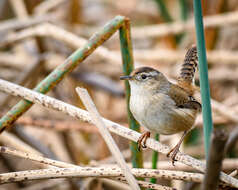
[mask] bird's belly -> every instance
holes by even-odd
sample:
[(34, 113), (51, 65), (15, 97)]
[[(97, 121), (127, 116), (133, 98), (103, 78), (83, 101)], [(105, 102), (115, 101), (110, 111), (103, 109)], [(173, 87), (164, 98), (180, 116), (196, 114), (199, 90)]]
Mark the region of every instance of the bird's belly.
[(142, 102), (140, 98), (135, 99), (134, 97), (133, 101), (130, 101), (130, 106), (132, 113), (137, 121), (143, 126), (147, 128), (150, 131), (164, 135), (169, 135), (177, 133), (182, 131), (189, 130), (193, 125), (196, 117), (196, 113), (193, 111), (189, 109), (185, 109), (177, 108), (171, 100), (163, 97), (159, 100), (155, 102), (143, 101)]

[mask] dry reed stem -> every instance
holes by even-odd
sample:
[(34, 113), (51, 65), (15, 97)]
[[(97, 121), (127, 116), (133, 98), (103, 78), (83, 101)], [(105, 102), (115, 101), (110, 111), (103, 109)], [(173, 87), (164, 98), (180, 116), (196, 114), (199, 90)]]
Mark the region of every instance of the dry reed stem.
[(235, 177), (238, 173), (237, 169), (233, 170), (235, 171), (232, 171), (229, 175), (233, 177)]
[[(47, 96), (20, 86), (0, 79), (0, 90), (11, 94), (15, 96), (19, 96), (32, 102), (40, 104), (46, 107), (54, 109), (60, 111), (76, 118), (82, 121), (92, 123), (91, 117), (87, 111), (83, 110), (71, 105), (67, 104), (63, 102)], [(120, 125), (107, 119), (103, 119), (103, 120), (110, 131), (130, 140), (137, 142), (141, 134)], [(198, 160), (192, 157), (179, 152), (176, 156), (176, 160), (194, 168), (202, 172), (205, 172), (205, 164)], [(169, 147), (158, 142), (151, 138), (149, 138), (146, 143), (147, 147), (162, 153), (166, 154), (170, 151)], [(222, 172), (220, 174), (220, 179), (230, 186), (238, 187), (238, 180)]]
[(42, 154), (30, 146), (19, 139), (19, 138), (12, 134), (7, 132), (6, 132), (2, 134), (1, 133), (0, 143), (6, 145), (10, 146), (25, 152), (37, 154), (35, 155), (42, 155)]
[(30, 185), (32, 186), (24, 187), (24, 190), (39, 190), (50, 189), (54, 187), (61, 187), (63, 189), (70, 189), (69, 184), (65, 182), (67, 181), (64, 179), (60, 179), (56, 180), (52, 180), (44, 181), (34, 184)]
[[(151, 182), (142, 181), (138, 180), (138, 185), (139, 183), (140, 187), (149, 189), (164, 190), (176, 190), (178, 189), (162, 185), (150, 183)], [(115, 177), (117, 178), (113, 178), (115, 179), (122, 182), (126, 182), (125, 178), (123, 177)]]
[[(11, 7), (13, 8), (14, 12), (15, 13), (17, 18), (20, 20), (27, 18), (29, 18), (28, 12), (25, 4), (24, 0), (20, 0), (14, 1), (16, 0), (10, 0)], [(28, 49), (27, 48), (23, 48), (23, 47), (19, 50), (22, 51), (27, 52), (29, 54), (30, 52), (32, 53), (38, 53), (38, 48), (36, 40), (32, 39), (27, 39), (29, 40), (24, 41), (24, 45), (27, 47), (30, 48)], [(30, 50), (32, 51), (30, 51), (28, 50), (31, 49)]]
[(84, 123), (80, 123), (75, 121), (69, 120), (58, 120), (42, 118), (36, 118), (28, 116), (22, 116), (15, 122), (18, 124), (27, 126), (44, 128), (48, 129), (52, 129), (60, 131), (77, 130), (82, 131), (88, 133), (98, 133), (98, 129), (91, 124)]
[[(0, 58), (1, 68), (2, 66), (7, 67), (13, 67), (19, 70), (22, 69), (23, 64), (27, 62), (27, 60), (22, 56), (18, 56), (20, 55), (10, 53), (0, 52)], [(12, 58), (15, 57), (15, 59)]]
[[(142, 177), (141, 175), (145, 176), (146, 175), (149, 177), (157, 175), (156, 176), (156, 177), (171, 180), (175, 179), (177, 180), (192, 181), (201, 183), (202, 181), (202, 174), (193, 173), (181, 172), (165, 170), (159, 170), (143, 169), (143, 171), (139, 171), (142, 169), (138, 169), (134, 168), (133, 170), (135, 170), (135, 174)], [(0, 153), (3, 153), (15, 156), (44, 164), (61, 168), (68, 168), (72, 167), (77, 168), (84, 168), (76, 165), (70, 164), (64, 162), (58, 161), (33, 154), (29, 153), (27, 153), (17, 150), (8, 147), (4, 147), (0, 146)], [(101, 167), (108, 168), (114, 168), (118, 171), (121, 171), (119, 167), (115, 165), (104, 165)], [(122, 178), (121, 178), (123, 182), (126, 179)], [(92, 167), (95, 168), (100, 168), (98, 167)], [(116, 179), (120, 180), (117, 178), (116, 178)]]
[[(235, 123), (238, 123), (237, 112), (233, 110), (230, 106), (227, 106), (211, 98), (211, 102), (212, 110), (216, 112), (225, 118)], [(200, 94), (196, 93), (195, 95), (195, 99), (196, 98), (200, 99)]]
[[(194, 30), (195, 26), (194, 25), (194, 18), (192, 18), (185, 22), (181, 21), (179, 21), (167, 24), (160, 24), (147, 26), (139, 27), (133, 27), (132, 30), (132, 37), (135, 38), (140, 38), (159, 37), (166, 36), (170, 34), (177, 34), (185, 31), (189, 31)], [(234, 24), (238, 22), (238, 10), (234, 12), (221, 14), (211, 16), (207, 16), (203, 18), (204, 26), (205, 28), (214, 27), (225, 26)]]
[[(87, 41), (85, 38), (80, 37), (57, 26), (47, 23), (39, 25), (29, 28), (23, 30), (19, 32), (10, 34), (5, 37), (0, 43), (0, 48), (10, 44), (18, 42), (27, 38), (37, 36), (46, 37), (50, 37), (58, 40), (63, 42), (72, 48), (76, 49), (83, 46)], [(182, 61), (186, 52), (184, 51), (179, 51), (165, 50), (160, 49), (156, 50), (134, 50), (135, 59), (139, 60), (150, 61), (160, 61), (171, 62)], [(220, 64), (237, 64), (238, 58), (236, 52), (223, 50), (216, 50), (212, 51), (208, 51), (207, 56), (208, 61), (213, 63)], [(95, 49), (95, 54), (113, 63), (121, 64), (121, 60), (120, 53), (116, 51), (111, 51), (104, 47), (100, 46), (96, 51)], [(136, 63), (136, 65), (140, 65), (140, 63)]]
[[(85, 123), (79, 123), (75, 121), (69, 120), (58, 120), (43, 118), (37, 118), (29, 116), (21, 116), (16, 122), (16, 124), (25, 125), (26, 127), (30, 126), (31, 127), (37, 127), (49, 129), (52, 129), (60, 131), (77, 130), (82, 131), (86, 133), (98, 133), (98, 129), (91, 124)], [(220, 116), (214, 116), (213, 119), (213, 123), (216, 124), (226, 124), (230, 123), (230, 120)], [(199, 116), (196, 121), (195, 124), (196, 127), (202, 127), (203, 125), (202, 117)], [(126, 123), (120, 123), (121, 125), (125, 126), (129, 125)], [(141, 127), (141, 128), (143, 132), (143, 127)]]
[(219, 177), (222, 166), (222, 162), (224, 157), (224, 149), (228, 138), (228, 134), (223, 130), (219, 129), (214, 129), (211, 138), (211, 142), (209, 150), (209, 154), (207, 162), (206, 171), (204, 178), (204, 180), (202, 186), (202, 190), (215, 190), (218, 188), (219, 182)]
[(86, 89), (81, 88), (77, 87), (76, 90), (76, 91), (80, 97), (84, 105), (91, 115), (92, 121), (98, 128), (109, 149), (114, 157), (119, 166), (121, 167), (122, 171), (126, 178), (132, 189), (140, 189), (138, 184), (136, 180), (132, 174), (123, 157), (123, 156), (120, 151), (114, 140), (109, 132), (102, 119), (99, 113), (96, 108), (96, 107), (88, 93)]
[[(113, 178), (118, 177), (123, 177), (125, 181), (123, 173), (119, 167), (74, 167), (72, 168), (55, 168), (35, 170), (20, 171), (16, 172), (4, 173), (0, 174), (0, 184), (8, 183), (13, 182), (30, 180), (45, 179), (61, 178), (76, 177), (113, 177)], [(132, 168), (131, 170), (132, 174), (136, 177), (151, 178), (158, 178), (170, 180), (181, 180), (185, 181), (201, 183), (203, 180), (204, 175), (197, 173), (191, 173), (179, 171), (161, 170), (150, 169)]]
[(39, 155), (40, 154), (36, 154), (29, 152), (21, 151), (13, 149), (8, 147), (0, 146), (0, 153), (3, 153), (15, 156), (37, 162), (44, 164), (45, 164), (56, 167), (64, 168), (77, 167), (81, 167), (68, 163), (51, 159), (49, 159)]
[(38, 5), (34, 8), (34, 13), (35, 15), (46, 14), (49, 10), (54, 8), (68, 1), (66, 0), (49, 0), (47, 1), (43, 1)]
[[(74, 34), (54, 25), (47, 23), (43, 23), (45, 24), (38, 25), (34, 27), (28, 28), (16, 33), (12, 33), (6, 36), (0, 43), (0, 47), (3, 47), (10, 44), (15, 43), (30, 37), (40, 36), (43, 37), (50, 37), (54, 39), (56, 39), (63, 42), (72, 48), (76, 49), (83, 46), (87, 41), (87, 40)], [(100, 46), (95, 50), (95, 54), (109, 61), (114, 63), (114, 62), (121, 65), (121, 56), (110, 51), (106, 48), (102, 46)]]
[[(159, 160), (157, 164), (157, 168), (163, 170), (168, 170), (185, 171), (195, 171), (194, 169), (188, 166), (181, 163), (177, 163), (175, 164), (177, 165), (173, 166), (170, 161), (167, 161)], [(231, 171), (235, 169), (233, 168), (238, 168), (238, 159), (234, 159), (228, 158), (223, 160), (222, 169), (222, 170), (227, 171)], [(98, 163), (94, 161), (93, 162), (93, 163), (89, 165), (96, 166), (114, 167), (117, 165), (113, 164), (100, 163), (100, 162)], [(151, 168), (151, 162), (144, 162), (144, 168)], [(201, 162), (205, 164), (205, 160), (200, 160)], [(133, 164), (129, 163), (127, 163), (131, 166)]]
[(25, 5), (23, 1), (24, 0), (16, 0), (18, 1), (13, 0), (9, 0), (12, 8), (13, 8), (14, 12), (19, 19), (23, 19), (28, 17), (28, 15), (27, 11), (25, 7)]
[[(93, 125), (88, 123), (79, 123), (75, 121), (67, 120), (58, 120), (43, 118), (37, 118), (29, 116), (21, 116), (16, 122), (16, 124), (24, 125), (27, 127), (37, 127), (49, 129), (52, 129), (60, 131), (77, 130), (87, 133), (98, 133), (98, 129)], [(216, 124), (229, 124), (230, 122), (230, 120), (220, 116), (217, 116), (213, 117), (213, 123)], [(203, 127), (203, 124), (202, 117), (198, 117), (195, 124), (196, 127)], [(129, 125), (126, 123), (120, 123), (121, 125), (125, 126)], [(142, 128), (141, 127), (142, 131), (144, 130), (143, 126)]]
[[(26, 68), (23, 73), (22, 71), (17, 78), (15, 82), (16, 84), (23, 85), (28, 81), (33, 78), (33, 79), (36, 78), (32, 76), (36, 76), (36, 74), (39, 70), (42, 64), (42, 63), (38, 58), (34, 58), (33, 63), (32, 63), (28, 66)], [(0, 107), (5, 107), (9, 102), (12, 97), (12, 96), (8, 94), (8, 95), (1, 99), (0, 102)]]
[(61, 17), (61, 15), (53, 14), (46, 14), (44, 15), (43, 15), (32, 17), (21, 19), (22, 20), (17, 19), (13, 19), (5, 21), (0, 22), (0, 32), (5, 32), (9, 30), (14, 30), (23, 28), (28, 27), (45, 22), (51, 22), (55, 21)]
[[(84, 167), (82, 168), (54, 168), (50, 169), (32, 170), (15, 172), (0, 174), (0, 184), (10, 183), (14, 182), (23, 181), (35, 180), (44, 179), (68, 178), (77, 177), (120, 177), (121, 182), (127, 180), (124, 178), (120, 168), (106, 168), (100, 167), (102, 168), (96, 168)], [(172, 190), (173, 188), (155, 184), (152, 187), (152, 184), (147, 182), (147, 183), (140, 182), (139, 184), (147, 188), (153, 187), (155, 189)], [(134, 172), (134, 168), (132, 170), (135, 176), (148, 176), (147, 173), (149, 171), (139, 171), (138, 173)], [(150, 175), (153, 176), (157, 176), (157, 174), (153, 174), (155, 175)], [(142, 169), (136, 169), (139, 170), (144, 170)]]
[[(8, 147), (4, 147), (6, 149), (1, 149), (2, 147), (0, 147), (0, 151), (2, 153), (10, 154), (16, 156), (34, 161), (35, 161), (58, 167), (70, 167), (75, 166), (77, 165), (70, 164), (63, 162), (61, 162), (50, 159), (45, 158), (38, 155), (38, 151), (36, 156), (35, 152), (33, 152), (32, 153), (31, 148), (29, 152), (28, 150), (24, 148), (24, 149), (21, 148), (22, 151), (16, 150)], [(171, 165), (171, 162), (167, 161), (159, 161), (158, 164), (158, 169), (166, 170), (170, 170), (191, 171), (191, 167), (189, 167), (185, 165), (180, 163), (176, 163), (176, 166)], [(233, 170), (233, 169), (238, 167), (238, 159), (224, 159), (223, 162), (222, 169), (225, 170)], [(100, 163), (100, 166), (111, 167), (116, 167), (116, 165), (114, 164), (110, 164)], [(145, 162), (144, 165), (145, 168), (149, 168), (151, 167), (151, 163), (149, 162)], [(92, 165), (93, 166), (99, 166), (99, 164), (94, 162)], [(205, 163), (205, 160), (201, 160), (201, 162)], [(4, 134), (8, 133), (6, 132), (7, 133), (3, 133), (3, 137), (4, 139)], [(24, 152), (28, 151), (27, 152), (27, 153)], [(130, 164), (129, 164), (130, 166), (132, 165)]]
[[(146, 50), (135, 50), (133, 51), (135, 59), (141, 61), (153, 61), (168, 62), (172, 62), (176, 63), (178, 61), (183, 61), (186, 52), (184, 51), (179, 50), (173, 51), (175, 50), (157, 49), (148, 49)], [(213, 50), (211, 51), (207, 51), (207, 58), (208, 62), (214, 63), (217, 64), (237, 64), (238, 62), (238, 56), (236, 51), (218, 50)], [(119, 52), (117, 51), (112, 51), (115, 53), (119, 54)]]
[(218, 101), (211, 99), (212, 109), (213, 107), (214, 111), (218, 112), (220, 114), (224, 117), (228, 119), (233, 122), (238, 123), (238, 119), (237, 115), (238, 113), (231, 108), (230, 106), (227, 106), (223, 104), (218, 102)]

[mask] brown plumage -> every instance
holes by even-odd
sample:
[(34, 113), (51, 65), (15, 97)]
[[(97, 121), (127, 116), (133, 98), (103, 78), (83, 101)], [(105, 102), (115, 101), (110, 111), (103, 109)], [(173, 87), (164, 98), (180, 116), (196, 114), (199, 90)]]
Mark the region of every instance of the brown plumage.
[(197, 51), (195, 45), (188, 50), (185, 56), (184, 62), (182, 66), (180, 76), (177, 84), (171, 83), (161, 72), (149, 67), (143, 67), (135, 69), (130, 76), (124, 76), (120, 78), (123, 80), (129, 80), (131, 90), (130, 105), (130, 109), (133, 115), (138, 122), (145, 127), (148, 131), (141, 135), (138, 141), (139, 147), (145, 147), (146, 139), (150, 136), (150, 131), (164, 135), (169, 135), (185, 131), (177, 145), (167, 153), (172, 156), (171, 157), (174, 164), (176, 155), (183, 140), (186, 135), (193, 127), (197, 115), (201, 110), (201, 104), (192, 97), (195, 90), (193, 82), (198, 60), (197, 57)]
[(197, 50), (196, 46), (192, 46), (187, 52), (185, 56), (184, 62), (181, 69), (179, 78), (178, 79), (178, 86), (179, 86), (186, 90), (189, 94), (191, 97), (194, 93), (195, 89), (194, 82), (194, 78), (195, 72), (197, 68), (198, 64)]
[(142, 73), (147, 73), (155, 71), (156, 72), (160, 72), (150, 67), (141, 67), (139, 68), (138, 68), (132, 71), (134, 72), (131, 73), (131, 77), (132, 76)]

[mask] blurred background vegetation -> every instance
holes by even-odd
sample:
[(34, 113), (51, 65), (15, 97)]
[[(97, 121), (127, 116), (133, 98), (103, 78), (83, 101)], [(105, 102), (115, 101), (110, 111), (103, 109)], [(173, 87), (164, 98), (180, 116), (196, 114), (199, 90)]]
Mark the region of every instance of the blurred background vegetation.
[[(135, 68), (144, 65), (153, 67), (164, 73), (172, 81), (176, 81), (186, 51), (191, 45), (196, 43), (194, 26), (192, 28), (193, 18), (192, 1), (186, 0), (122, 0), (118, 1), (108, 0), (0, 0), (0, 78), (32, 88), (50, 73), (54, 68), (62, 63), (74, 51), (82, 45), (69, 36), (72, 35), (86, 40), (106, 23), (117, 15), (127, 16), (131, 21), (131, 31)], [(214, 127), (224, 128), (231, 134), (227, 146), (227, 165), (224, 165), (224, 170), (230, 172), (238, 166), (236, 139), (238, 135), (237, 125), (238, 103), (237, 91), (238, 87), (238, 50), (238, 0), (202, 0), (205, 29), (206, 46), (208, 53), (209, 74), (212, 102)], [(114, 162), (106, 145), (95, 126), (77, 121), (61, 113), (47, 109), (35, 104), (30, 110), (19, 119), (9, 131), (1, 134), (0, 143), (2, 145), (25, 150), (16, 143), (9, 143), (9, 138), (15, 138), (47, 157), (81, 165), (109, 163)], [(84, 108), (75, 91), (75, 87), (79, 86), (87, 88), (102, 116), (128, 127), (127, 121), (126, 104), (124, 93), (124, 85), (118, 78), (123, 74), (118, 34), (114, 36), (102, 45), (108, 51), (97, 51), (90, 56), (48, 94), (63, 101)], [(112, 189), (112, 185), (108, 182), (103, 180), (90, 178), (76, 183), (65, 181), (47, 186), (47, 180), (23, 183), (9, 184), (0, 186), (0, 190), (11, 189), (36, 189), (33, 185), (40, 184), (38, 189)], [(202, 131), (202, 120), (201, 115), (197, 118), (196, 127), (186, 138), (182, 151), (196, 158), (204, 159), (204, 149)], [(37, 168), (33, 163), (23, 160), (0, 154), (0, 173)], [(4, 115), (20, 99), (0, 92), (0, 114)], [(115, 140), (128, 162), (132, 161), (128, 141), (113, 134)], [(171, 185), (180, 189), (195, 189), (196, 184), (174, 181), (157, 180), (157, 182)], [(160, 141), (171, 146), (177, 142), (181, 134), (170, 136), (160, 136)], [(143, 155), (144, 167), (151, 167), (152, 150), (144, 150)], [(6, 42), (13, 34), (21, 39), (10, 43)], [(165, 155), (159, 155), (158, 162), (168, 160)], [(58, 27), (54, 29), (47, 27), (46, 22)], [(59, 36), (61, 29), (70, 32)], [(28, 36), (22, 39), (18, 34), (24, 33)], [(199, 86), (198, 74), (195, 82)]]

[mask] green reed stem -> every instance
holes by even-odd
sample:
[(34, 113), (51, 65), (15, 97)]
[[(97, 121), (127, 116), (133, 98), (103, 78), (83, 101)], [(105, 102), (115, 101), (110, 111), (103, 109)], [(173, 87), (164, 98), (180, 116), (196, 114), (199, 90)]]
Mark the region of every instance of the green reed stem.
[[(104, 26), (102, 30), (101, 30), (91, 37), (88, 41), (84, 46), (73, 53), (64, 63), (60, 65), (54, 70), (42, 81), (33, 89), (36, 91), (45, 94), (61, 81), (68, 73), (72, 72), (74, 68), (86, 58), (99, 46), (113, 35), (122, 25), (124, 23), (125, 17), (119, 16), (117, 16)], [(30, 108), (33, 104), (32, 102), (26, 100), (22, 100), (17, 104), (0, 119), (0, 132), (4, 131), (5, 127), (10, 127), (18, 118)]]
[[(120, 29), (120, 39), (121, 49), (123, 64), (123, 71), (125, 75), (130, 75), (130, 74), (134, 68), (133, 54), (132, 47), (130, 31), (130, 23), (128, 19), (125, 19), (125, 23), (123, 25)], [(126, 91), (126, 97), (128, 116), (128, 120), (130, 129), (132, 129), (138, 132), (140, 132), (140, 127), (138, 123), (134, 118), (131, 112), (129, 107), (130, 91), (130, 87), (128, 81), (125, 81)], [(138, 168), (143, 168), (143, 159), (142, 152), (138, 150), (138, 144), (132, 141), (130, 143), (130, 147), (132, 155), (132, 161), (133, 167)]]
[(204, 136), (205, 148), (206, 158), (208, 158), (210, 139), (213, 127), (210, 97), (210, 91), (208, 75), (208, 68), (206, 56), (206, 51), (204, 33), (203, 20), (202, 13), (201, 0), (193, 0), (194, 10), (195, 25), (196, 31), (197, 45), (198, 53), (199, 67), (200, 83), (201, 90), (202, 106), (202, 110), (203, 120), (204, 128), (203, 126)]

